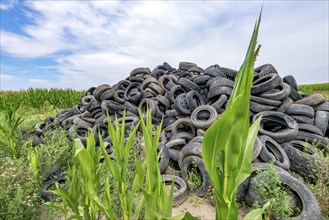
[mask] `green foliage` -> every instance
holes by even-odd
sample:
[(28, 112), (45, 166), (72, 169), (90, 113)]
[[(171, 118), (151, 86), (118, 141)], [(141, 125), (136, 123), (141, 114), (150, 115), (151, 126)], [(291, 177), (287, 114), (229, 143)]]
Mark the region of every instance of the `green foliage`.
[(261, 14), (256, 22), (245, 60), (236, 77), (233, 90), (226, 109), (222, 115), (205, 133), (202, 145), (202, 155), (205, 166), (209, 174), (212, 183), (216, 205), (216, 219), (237, 219), (237, 210), (235, 198), (238, 186), (250, 175), (251, 169), (251, 163), (253, 148), (259, 126), (260, 118), (249, 128), (250, 124), (249, 119), (249, 104), (251, 87), (254, 71), (254, 60), (257, 55), (255, 52), (256, 43), (261, 16)]
[(318, 177), (316, 182), (314, 183), (308, 183), (308, 186), (316, 198), (319, 203), (322, 214), (324, 217), (329, 218), (329, 167), (329, 155), (326, 156), (328, 157), (323, 158), (324, 160), (322, 164), (318, 163), (316, 167), (316, 172), (318, 173)]
[(38, 166), (39, 154), (37, 148), (33, 147), (30, 144), (28, 147), (28, 154), (27, 156), (29, 164), (29, 168), (34, 178), (37, 179), (38, 175)]
[(249, 212), (244, 218), (244, 220), (262, 220), (263, 218), (263, 213), (265, 213), (269, 207), (271, 203), (269, 200), (268, 202), (264, 204), (262, 208), (257, 208)]
[(202, 178), (195, 164), (192, 164), (191, 168), (188, 171), (188, 185), (190, 190), (193, 191), (202, 185)]
[(0, 154), (7, 155), (11, 155), (14, 159), (19, 157), (21, 153), (22, 141), (22, 136), (19, 130), (19, 126), (24, 120), (22, 116), (17, 116), (18, 105), (13, 105), (6, 109), (4, 113), (4, 117), (1, 122), (0, 127)]
[(0, 91), (0, 111), (3, 111), (13, 106), (20, 105), (25, 107), (30, 107), (38, 109), (42, 108), (46, 101), (57, 108), (61, 108), (62, 109), (66, 108), (70, 108), (75, 105), (79, 102), (78, 98), (85, 93), (82, 91), (78, 91), (70, 89), (36, 89), (30, 88), (26, 90), (14, 91)]
[[(270, 164), (264, 172), (263, 170), (264, 178), (257, 182), (254, 178), (251, 182), (252, 186), (256, 189), (258, 193), (257, 198), (261, 201), (271, 201), (269, 206), (267, 210), (266, 216), (268, 219), (272, 216), (279, 217), (288, 217), (293, 214), (293, 210), (290, 205), (287, 190), (282, 184), (280, 180), (277, 172), (273, 165), (274, 164)], [(253, 208), (259, 208), (261, 204), (256, 203), (253, 206)]]
[(320, 93), (327, 99), (325, 100), (329, 100), (329, 83), (324, 83), (320, 84), (316, 84), (300, 85), (298, 87), (299, 91), (301, 91), (309, 95), (311, 95), (315, 93)]
[(22, 158), (22, 157), (14, 160), (9, 157), (0, 157), (0, 219), (10, 219), (14, 220), (27, 219), (37, 219), (39, 214), (38, 210), (39, 196), (36, 190), (40, 188), (40, 182), (31, 177), (30, 172), (26, 172), (26, 167), (28, 167), (27, 160)]

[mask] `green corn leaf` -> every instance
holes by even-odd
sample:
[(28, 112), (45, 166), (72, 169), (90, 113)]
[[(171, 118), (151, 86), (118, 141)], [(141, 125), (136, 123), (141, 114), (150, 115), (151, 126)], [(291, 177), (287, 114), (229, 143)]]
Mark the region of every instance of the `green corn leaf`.
[(237, 219), (237, 210), (235, 202), (236, 192), (239, 185), (250, 173), (253, 146), (258, 130), (260, 121), (256, 121), (249, 129), (249, 104), (251, 87), (254, 71), (254, 54), (256, 45), (259, 26), (261, 18), (261, 12), (259, 18), (256, 22), (245, 60), (238, 73), (235, 80), (231, 96), (228, 102), (227, 108), (220, 118), (205, 132), (202, 148), (202, 154), (205, 166), (209, 174), (214, 190), (214, 195), (216, 203), (216, 218), (223, 219)]
[(244, 217), (244, 220), (260, 220), (264, 219), (262, 217), (264, 212), (268, 209), (270, 205), (270, 201), (268, 201), (268, 202), (264, 204), (262, 208), (258, 208), (251, 211)]
[(201, 218), (195, 217), (189, 212), (184, 212), (186, 213), (183, 213), (173, 217), (171, 217), (163, 218), (166, 220), (198, 220)]

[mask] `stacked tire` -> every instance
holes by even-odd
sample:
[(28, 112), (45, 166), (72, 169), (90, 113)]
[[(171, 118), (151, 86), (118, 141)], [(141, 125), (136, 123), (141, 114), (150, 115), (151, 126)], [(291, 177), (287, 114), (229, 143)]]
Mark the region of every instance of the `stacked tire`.
[[(72, 108), (58, 113), (55, 118), (49, 118), (35, 126), (36, 134), (40, 139), (38, 143), (42, 143), (42, 133), (59, 125), (67, 130), (70, 139), (79, 138), (85, 143), (88, 132), (100, 133), (104, 141), (111, 142), (107, 129), (107, 123), (114, 123), (115, 115), (121, 120), (124, 110), (126, 110), (126, 120), (125, 129), (128, 130), (139, 122), (138, 112), (145, 114), (148, 107), (151, 112), (153, 124), (158, 125), (163, 118), (161, 141), (159, 148), (162, 153), (159, 163), (166, 182), (170, 182), (168, 175), (174, 175), (180, 190), (189, 188), (187, 180), (192, 167), (196, 167), (203, 183), (193, 191), (199, 196), (204, 196), (211, 186), (209, 177), (202, 160), (202, 141), (204, 132), (218, 119), (225, 110), (234, 85), (234, 81), (237, 71), (217, 65), (213, 65), (204, 69), (193, 63), (185, 62), (180, 62), (178, 69), (173, 68), (166, 62), (151, 70), (147, 68), (137, 68), (131, 71), (130, 75), (126, 78), (113, 85), (104, 84), (88, 89), (85, 95), (80, 98), (80, 103)], [(323, 161), (323, 154), (329, 154), (329, 103), (321, 94), (309, 95), (299, 91), (295, 80), (293, 76), (280, 77), (272, 64), (265, 64), (255, 69), (254, 79), (251, 90), (250, 107), (250, 122), (262, 116), (261, 125), (254, 149), (253, 162), (269, 163), (273, 161), (274, 165), (286, 171), (282, 180), (292, 178), (289, 172), (296, 173), (306, 180), (316, 181), (317, 176), (315, 169), (320, 166)], [(249, 179), (240, 187), (238, 196), (241, 200), (248, 192)], [(187, 193), (183, 192), (183, 196), (179, 195), (175, 206), (184, 201)], [(293, 178), (292, 182), (302, 184), (304, 192), (305, 186), (298, 180)], [(317, 205), (313, 205), (314, 209), (319, 209)], [(95, 141), (99, 142), (98, 134)], [(316, 143), (318, 148), (311, 144)], [(106, 114), (110, 116), (109, 122)], [(187, 184), (186, 188), (183, 183)]]

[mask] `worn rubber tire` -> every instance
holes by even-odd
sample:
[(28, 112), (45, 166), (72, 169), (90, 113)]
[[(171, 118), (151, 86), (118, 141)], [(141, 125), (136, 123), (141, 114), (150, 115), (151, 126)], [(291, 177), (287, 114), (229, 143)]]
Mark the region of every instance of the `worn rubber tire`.
[(171, 175), (162, 175), (162, 179), (165, 184), (170, 186), (172, 183), (178, 188), (178, 192), (174, 190), (173, 197), (172, 206), (177, 206), (184, 202), (188, 197), (188, 190), (186, 182), (181, 178), (177, 176)]
[(194, 141), (189, 143), (182, 148), (179, 154), (178, 160), (178, 164), (181, 168), (182, 167), (182, 163), (185, 158), (191, 156), (195, 156), (202, 157), (202, 144), (203, 143)]
[[(301, 203), (301, 209), (297, 215), (298, 216), (290, 216), (296, 219), (300, 220), (309, 219), (320, 219), (321, 215), (320, 208), (316, 199), (312, 193), (307, 187), (307, 186), (289, 174), (281, 173), (279, 171), (278, 176), (283, 185), (288, 186), (290, 190), (292, 190), (294, 195), (295, 195), (297, 200)], [(246, 197), (246, 201), (248, 205), (252, 206), (253, 203), (259, 200), (258, 192), (251, 184)], [(264, 178), (264, 174), (261, 173), (254, 177), (257, 182)], [(259, 205), (263, 205), (266, 201), (260, 201)]]
[(326, 101), (325, 97), (321, 94), (315, 94), (308, 96), (301, 99), (295, 102), (295, 104), (302, 104), (310, 106), (315, 106), (320, 104)]
[[(279, 112), (265, 111), (267, 112), (261, 112), (253, 116), (253, 122), (257, 120), (260, 116), (262, 116), (261, 123), (261, 125), (259, 129), (259, 134), (269, 136), (275, 140), (280, 143), (286, 142), (291, 140), (294, 139), (297, 134), (298, 130), (298, 125), (296, 121), (294, 119), (287, 115), (283, 113)], [(267, 130), (266, 125), (265, 123), (269, 123), (267, 122), (277, 123), (277, 124), (286, 127), (284, 128), (274, 132)]]
[(262, 148), (260, 153), (259, 156), (264, 162), (267, 162), (274, 161), (274, 165), (278, 166), (286, 170), (290, 169), (290, 161), (287, 155), (282, 147), (274, 140), (268, 136), (264, 135), (259, 137), (259, 141), (260, 140), (262, 144)]
[(322, 131), (323, 135), (325, 135), (327, 128), (328, 130), (329, 118), (329, 112), (325, 111), (316, 111), (314, 121), (314, 125)]
[(322, 167), (323, 166), (321, 156), (321, 152), (316, 148), (312, 145), (307, 143), (308, 142), (296, 141), (290, 141), (292, 142), (283, 143), (282, 146), (288, 156), (289, 157), (291, 166), (290, 165), (290, 170), (304, 177), (308, 178), (308, 180), (315, 181), (318, 177), (318, 167)]
[(272, 100), (279, 101), (283, 100), (284, 99), (290, 95), (291, 90), (289, 85), (285, 83), (282, 83), (279, 85), (274, 89), (258, 95), (260, 97)]
[(47, 202), (51, 201), (51, 200), (56, 198), (57, 197), (54, 193), (50, 192), (47, 192), (48, 189), (57, 182), (60, 183), (62, 183), (66, 181), (66, 176), (60, 176), (56, 178), (45, 181), (41, 188), (41, 195), (40, 195), (43, 200)]
[(196, 189), (194, 191), (197, 196), (201, 197), (205, 196), (210, 189), (211, 185), (210, 178), (202, 160), (202, 158), (195, 156), (188, 156), (190, 157), (186, 157), (182, 162), (181, 171), (182, 177), (188, 185), (188, 177), (189, 167), (193, 164), (195, 164), (200, 173), (200, 174), (202, 177), (202, 185)]
[(251, 89), (251, 94), (253, 95), (257, 95), (271, 90), (272, 89), (276, 88), (278, 86), (282, 83), (282, 81), (281, 77), (277, 74), (269, 74), (254, 80), (256, 81), (253, 81)]
[(168, 148), (165, 144), (161, 143), (158, 144), (158, 149), (159, 159), (158, 163), (161, 174), (163, 174), (166, 170), (168, 166), (170, 157), (169, 149)]
[[(218, 116), (217, 112), (215, 108), (209, 105), (202, 105), (194, 109), (194, 110), (191, 115), (191, 121), (194, 126), (199, 129), (203, 129), (204, 130), (208, 128), (217, 120)], [(210, 115), (205, 119), (200, 118), (200, 114), (204, 113), (202, 112), (208, 112), (206, 113)]]
[(289, 85), (297, 91), (298, 91), (298, 88), (297, 83), (295, 79), (292, 75), (288, 75), (288, 76), (283, 77), (283, 82), (287, 83)]
[(285, 113), (289, 115), (294, 115), (305, 116), (310, 118), (314, 118), (314, 109), (311, 107), (307, 105), (301, 104), (292, 104), (286, 111)]

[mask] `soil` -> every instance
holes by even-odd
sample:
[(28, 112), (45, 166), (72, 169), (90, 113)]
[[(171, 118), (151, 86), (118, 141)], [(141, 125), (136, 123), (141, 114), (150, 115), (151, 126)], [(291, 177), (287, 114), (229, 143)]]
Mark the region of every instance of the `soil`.
[[(172, 216), (176, 216), (177, 215), (185, 212), (189, 212), (194, 216), (200, 217), (202, 220), (215, 219), (216, 219), (216, 210), (214, 202), (210, 197), (200, 198), (194, 195), (190, 195), (188, 199), (183, 203), (177, 207), (173, 207), (172, 212)], [(242, 220), (244, 217), (248, 212), (249, 211), (245, 208), (241, 207), (238, 211), (238, 220)]]

